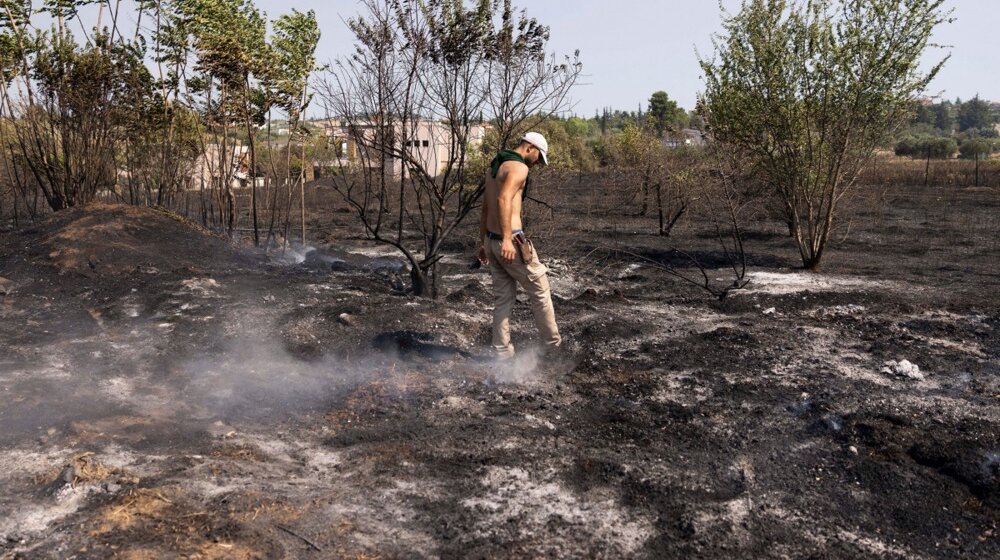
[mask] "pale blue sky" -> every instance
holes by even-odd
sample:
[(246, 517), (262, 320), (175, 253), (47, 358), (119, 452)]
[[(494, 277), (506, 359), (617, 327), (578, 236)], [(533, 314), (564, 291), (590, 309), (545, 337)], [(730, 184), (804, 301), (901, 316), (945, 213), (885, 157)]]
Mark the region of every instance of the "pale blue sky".
[[(515, 4), (527, 8), (530, 15), (551, 28), (551, 47), (558, 53), (570, 53), (579, 48), (587, 77), (574, 93), (577, 113), (588, 116), (597, 108), (606, 106), (632, 110), (645, 103), (652, 92), (662, 89), (686, 108), (693, 108), (696, 93), (702, 88), (695, 49), (707, 55), (711, 53), (710, 35), (720, 29), (720, 12), (717, 0), (537, 0), (533, 2), (515, 0)], [(927, 93), (966, 98), (979, 94), (984, 98), (1000, 100), (1000, 47), (997, 38), (1000, 21), (1000, 0), (948, 0), (956, 21), (939, 29), (937, 41), (951, 46), (952, 58)], [(323, 33), (319, 51), (320, 62), (350, 50), (350, 36), (341, 19), (358, 12), (357, 0), (300, 1), (258, 0), (258, 5), (272, 18), (290, 7), (315, 10)], [(727, 9), (737, 9), (740, 0), (722, 0)], [(934, 56), (941, 57), (944, 51), (937, 51)]]
[[(551, 28), (551, 48), (558, 53), (570, 53), (579, 48), (586, 77), (574, 93), (576, 113), (588, 116), (601, 107), (633, 110), (646, 103), (651, 92), (663, 89), (685, 108), (692, 109), (696, 94), (702, 87), (695, 49), (706, 55), (711, 53), (710, 35), (720, 29), (720, 12), (717, 0), (537, 0), (533, 2), (516, 0), (514, 4), (528, 8), (529, 14)], [(967, 99), (978, 93), (985, 99), (1000, 100), (1000, 49), (997, 38), (1000, 21), (1000, 0), (948, 0), (946, 4), (954, 9), (955, 23), (940, 27), (935, 40), (949, 46), (952, 58), (927, 93)], [(349, 52), (351, 47), (350, 33), (342, 20), (359, 12), (358, 0), (257, 0), (257, 5), (272, 19), (293, 7), (300, 10), (315, 9), (322, 33), (317, 59), (322, 63)], [(738, 8), (740, 0), (721, 0), (728, 9)], [(932, 51), (935, 61), (947, 51)]]

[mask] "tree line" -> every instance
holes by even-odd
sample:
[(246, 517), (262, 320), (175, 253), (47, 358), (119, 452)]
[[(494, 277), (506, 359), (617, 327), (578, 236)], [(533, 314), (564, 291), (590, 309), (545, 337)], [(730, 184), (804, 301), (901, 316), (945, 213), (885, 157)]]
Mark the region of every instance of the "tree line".
[[(271, 20), (248, 0), (139, 0), (130, 5), (135, 24), (126, 28), (123, 3), (88, 0), (47, 0), (37, 7), (30, 1), (4, 0), (0, 9), (0, 108), (4, 174), (12, 189), (14, 218), (21, 209), (31, 216), (39, 214), (39, 197), (54, 211), (88, 203), (101, 193), (134, 204), (170, 205), (184, 191), (198, 191), (202, 221), (233, 234), (240, 214), (234, 190), (249, 178), (244, 168), (272, 167), (271, 182), (249, 181), (252, 236), (255, 244), (277, 237), (278, 217), (288, 205), (296, 178), (287, 164), (279, 175), (273, 149), (262, 162), (256, 133), (275, 110), (289, 116), (296, 136), (300, 134), (303, 114), (311, 99), (309, 79), (316, 69), (315, 50), (320, 34), (314, 13), (295, 10)], [(96, 7), (96, 24), (88, 31), (80, 11)]]
[[(920, 71), (934, 29), (951, 19), (943, 0), (745, 0), (736, 14), (725, 14), (712, 56), (699, 58), (706, 85), (695, 110), (687, 112), (660, 90), (636, 111), (598, 111), (592, 118), (572, 117), (570, 95), (583, 69), (578, 52), (559, 58), (549, 51), (550, 29), (507, 0), (362, 0), (359, 14), (346, 22), (354, 47), (325, 68), (316, 68), (315, 51), (319, 36), (315, 13), (295, 11), (270, 21), (250, 0), (138, 0), (134, 28), (123, 29), (119, 2), (48, 0), (35, 10), (30, 2), (4, 0), (0, 20), (0, 65), (3, 72), (0, 137), (5, 173), (15, 195), (14, 208), (33, 210), (40, 197), (54, 210), (86, 203), (102, 191), (130, 203), (170, 205), (189, 185), (198, 158), (210, 166), (197, 189), (201, 221), (236, 236), (244, 219), (257, 245), (288, 238), (296, 186), (303, 213), (306, 148), (324, 149), (303, 117), (316, 96), (324, 113), (339, 120), (357, 147), (358, 164), (342, 168), (332, 183), (370, 239), (396, 248), (410, 264), (414, 293), (435, 296), (441, 249), (481, 200), (485, 168), (494, 151), (532, 129), (545, 133), (555, 147), (552, 164), (582, 170), (598, 168), (646, 214), (656, 212), (660, 235), (666, 236), (696, 198), (718, 200), (733, 250), (742, 248), (738, 220), (749, 199), (760, 201), (785, 221), (807, 269), (818, 269), (844, 199), (852, 191), (877, 149), (897, 143), (901, 153), (928, 153), (929, 147), (907, 145), (906, 131), (935, 130), (969, 144), (964, 153), (978, 153), (974, 143), (989, 138), (997, 115), (979, 98), (962, 103), (925, 104), (916, 102), (947, 58)], [(446, 128), (447, 157), (432, 164), (413, 147), (426, 121)], [(83, 29), (79, 10), (97, 3), (97, 26), (77, 37), (70, 27)], [(289, 135), (272, 135), (273, 112), (288, 116)], [(470, 139), (475, 126), (485, 121), (491, 126), (478, 148)], [(38, 23), (39, 13), (53, 22), (45, 28)], [(236, 192), (250, 193), (243, 208)], [(236, 145), (247, 160), (232, 157)]]

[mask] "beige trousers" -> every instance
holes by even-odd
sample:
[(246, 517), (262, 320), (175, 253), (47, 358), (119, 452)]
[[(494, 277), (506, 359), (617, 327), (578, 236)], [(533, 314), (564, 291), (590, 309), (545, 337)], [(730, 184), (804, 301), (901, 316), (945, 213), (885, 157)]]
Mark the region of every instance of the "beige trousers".
[(517, 284), (520, 284), (527, 293), (534, 318), (542, 343), (551, 346), (557, 346), (562, 342), (555, 319), (546, 267), (541, 262), (532, 247), (532, 260), (526, 264), (519, 249), (513, 263), (505, 263), (501, 257), (501, 241), (486, 239), (496, 302), (494, 313), (492, 333), (492, 344), (499, 357), (513, 357), (514, 348), (510, 341), (510, 317), (516, 301)]

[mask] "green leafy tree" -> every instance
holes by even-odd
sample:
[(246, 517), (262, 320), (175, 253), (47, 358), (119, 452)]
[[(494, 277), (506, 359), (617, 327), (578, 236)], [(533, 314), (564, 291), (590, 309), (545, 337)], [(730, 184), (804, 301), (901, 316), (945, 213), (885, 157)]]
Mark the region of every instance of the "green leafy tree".
[(142, 41), (115, 38), (113, 32), (96, 31), (82, 44), (68, 29), (68, 20), (76, 17), (80, 8), (93, 2), (67, 0), (44, 3), (40, 10), (55, 21), (49, 30), (40, 30), (31, 21), (33, 14), (28, 3), (11, 2), (3, 4), (4, 17), (0, 18), (0, 43), (4, 48), (0, 58), (3, 62), (3, 82), (0, 86), (6, 115), (11, 118), (11, 138), (4, 142), (9, 171), (25, 195), (30, 190), (39, 191), (54, 211), (89, 203), (101, 189), (112, 189), (119, 179), (121, 144), (128, 141), (151, 98), (153, 81), (144, 63), (145, 49)]
[[(291, 212), (292, 190), (291, 163), (292, 153), (291, 144), (294, 139), (298, 139), (301, 145), (300, 159), (305, 159), (306, 143), (305, 138), (310, 133), (304, 124), (303, 115), (311, 102), (312, 96), (309, 91), (309, 77), (316, 68), (315, 52), (321, 35), (314, 11), (302, 12), (293, 9), (290, 14), (282, 15), (273, 22), (273, 36), (271, 42), (271, 58), (268, 69), (262, 74), (270, 105), (275, 105), (288, 116), (290, 133), (284, 150), (286, 155), (284, 184), (286, 192), (284, 239), (288, 239)], [(298, 180), (301, 216), (301, 241), (305, 244), (305, 163), (299, 166)], [(278, 204), (278, 190), (277, 186), (273, 191), (268, 229), (268, 244), (274, 235)], [(273, 169), (273, 157), (269, 157)]]
[(933, 126), (935, 123), (935, 117), (934, 106), (921, 100), (916, 102), (914, 112), (913, 123), (924, 124)]
[(895, 147), (895, 155), (909, 157), (916, 159), (947, 159), (953, 157), (958, 150), (958, 144), (954, 139), (944, 136), (925, 134), (923, 135), (907, 136), (898, 142)]
[(960, 148), (957, 143), (952, 137), (932, 135), (920, 135), (905, 138), (895, 145), (895, 155), (909, 157), (913, 159), (925, 159), (925, 186), (929, 186), (929, 176), (931, 160), (941, 160), (953, 158)]
[(955, 116), (952, 104), (948, 101), (944, 101), (934, 106), (934, 124), (936, 128), (948, 134), (953, 133), (955, 126)]
[(959, 130), (963, 132), (969, 130), (992, 128), (997, 121), (997, 116), (989, 102), (983, 100), (977, 95), (972, 99), (960, 105), (958, 111), (958, 120)]
[(937, 25), (949, 19), (949, 13), (942, 9), (943, 0), (746, 0), (737, 14), (724, 18), (724, 34), (715, 38), (715, 58), (700, 60), (706, 83), (702, 109), (712, 139), (746, 160), (755, 172), (773, 185), (806, 269), (819, 268), (841, 199), (851, 190), (876, 147), (887, 143), (897, 129), (910, 121), (914, 100), (939, 71), (943, 61), (922, 72), (919, 65)]
[(666, 92), (662, 91), (658, 91), (653, 93), (649, 100), (648, 111), (648, 116), (651, 126), (656, 132), (658, 136), (663, 136), (668, 129), (675, 128), (683, 128), (687, 123), (687, 113), (677, 105), (675, 101), (671, 100)]
[(266, 40), (266, 19), (263, 13), (256, 9), (251, 0), (176, 0), (175, 5), (180, 15), (187, 19), (193, 48), (197, 56), (195, 71), (199, 73), (187, 81), (191, 90), (202, 95), (204, 100), (202, 111), (219, 144), (219, 191), (225, 193), (225, 221), (227, 230), (231, 235), (235, 229), (236, 209), (232, 181), (238, 170), (233, 167), (230, 156), (234, 150), (230, 134), (236, 128), (241, 128), (249, 145), (251, 197), (251, 213), (255, 244), (259, 245), (259, 233), (257, 187), (254, 177), (257, 167), (255, 128), (264, 123), (267, 110), (267, 96), (257, 83), (258, 79), (268, 73), (273, 56)]

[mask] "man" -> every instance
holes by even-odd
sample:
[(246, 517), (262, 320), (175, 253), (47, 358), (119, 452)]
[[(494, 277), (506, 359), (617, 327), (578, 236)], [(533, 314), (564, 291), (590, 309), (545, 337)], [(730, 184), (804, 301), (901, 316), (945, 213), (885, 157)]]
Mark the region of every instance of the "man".
[(540, 133), (528, 132), (515, 149), (502, 151), (497, 154), (487, 174), (485, 195), (480, 222), (480, 245), (476, 255), (482, 263), (490, 265), (496, 301), (492, 332), (492, 345), (500, 358), (514, 357), (514, 348), (510, 341), (510, 317), (515, 303), (517, 284), (521, 285), (528, 294), (535, 322), (543, 344), (549, 349), (558, 348), (562, 342), (555, 319), (546, 267), (540, 262), (532, 244), (523, 233), (521, 212), (527, 186), (530, 168), (540, 163), (546, 166), (548, 146), (546, 139)]

